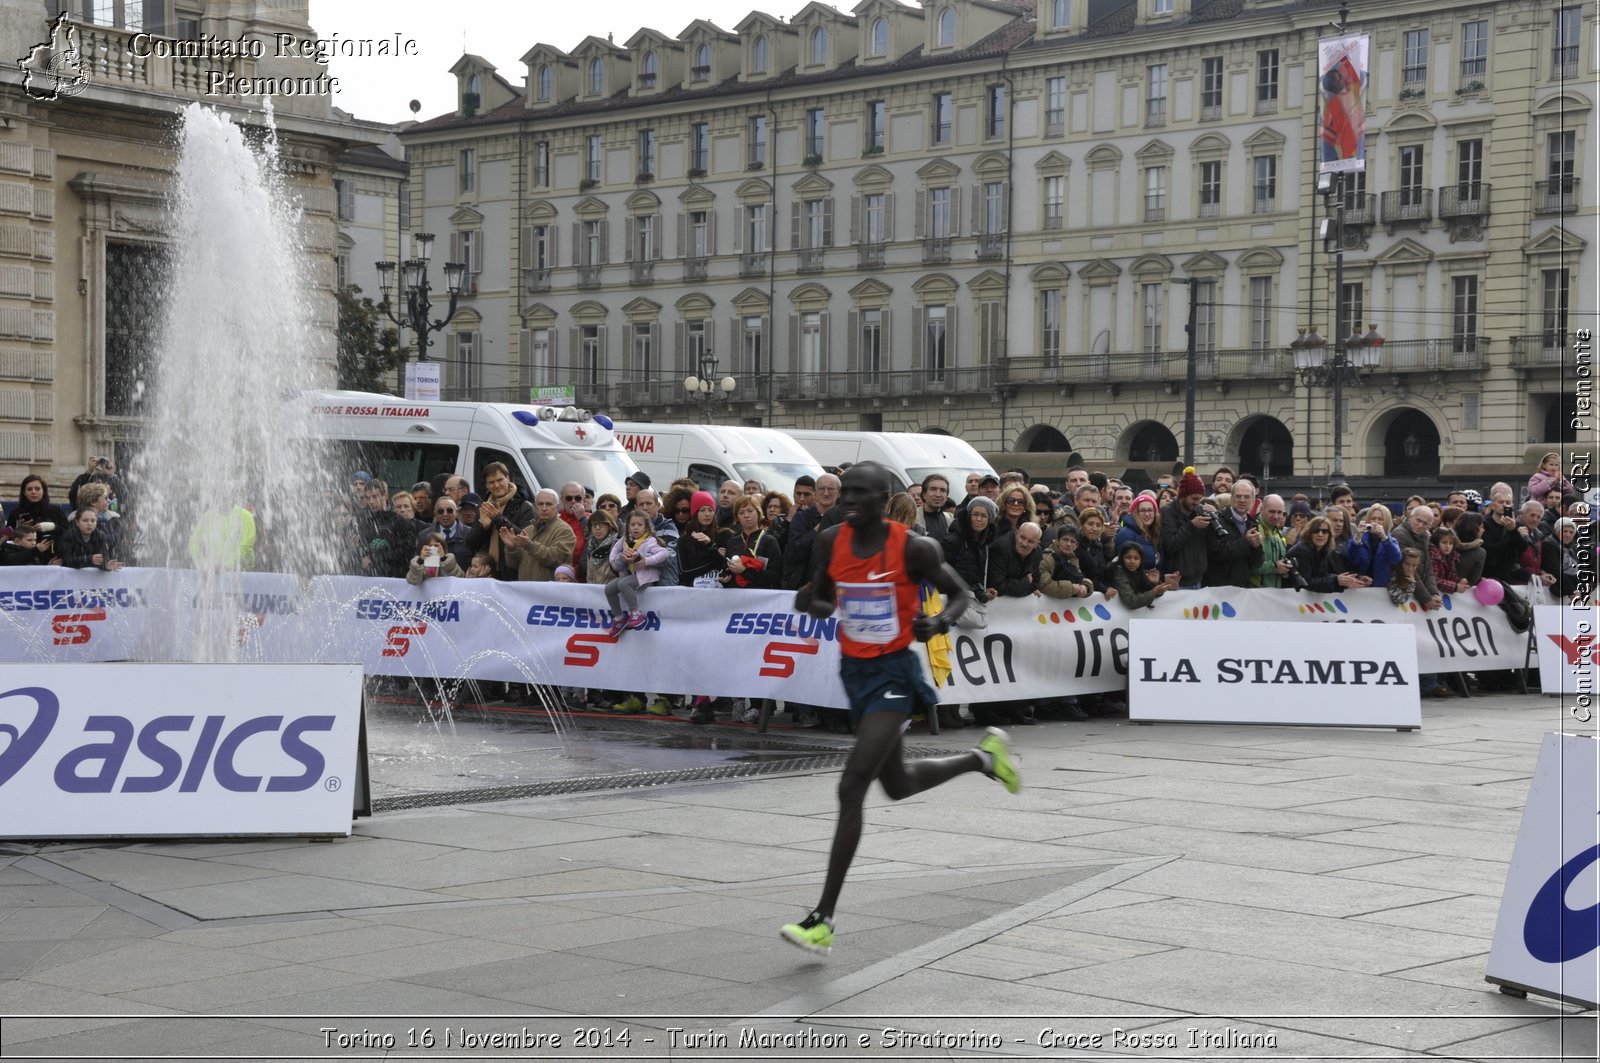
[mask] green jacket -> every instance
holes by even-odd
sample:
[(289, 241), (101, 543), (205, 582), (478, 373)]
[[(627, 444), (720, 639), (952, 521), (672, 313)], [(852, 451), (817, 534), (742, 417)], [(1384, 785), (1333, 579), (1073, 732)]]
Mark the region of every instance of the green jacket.
[(1286, 556), (1289, 547), (1283, 533), (1263, 523), (1258, 526), (1262, 539), (1263, 560), (1251, 580), (1251, 586), (1277, 588), (1283, 586), (1283, 577), (1276, 572), (1276, 564)]

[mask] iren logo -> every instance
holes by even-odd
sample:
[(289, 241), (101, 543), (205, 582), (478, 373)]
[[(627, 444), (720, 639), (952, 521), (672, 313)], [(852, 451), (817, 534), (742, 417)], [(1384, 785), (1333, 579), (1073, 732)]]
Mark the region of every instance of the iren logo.
[[(33, 703), (32, 719), (21, 727), (11, 722), (0, 722), (0, 734), (10, 735), (10, 741), (0, 752), (0, 786), (4, 786), (38, 751), (49, 736), (59, 715), (59, 701), (53, 692), (43, 688), (23, 687), (0, 694), (0, 704), (12, 698), (30, 698)], [(16, 709), (11, 706), (2, 706), (0, 712), (9, 721)]]

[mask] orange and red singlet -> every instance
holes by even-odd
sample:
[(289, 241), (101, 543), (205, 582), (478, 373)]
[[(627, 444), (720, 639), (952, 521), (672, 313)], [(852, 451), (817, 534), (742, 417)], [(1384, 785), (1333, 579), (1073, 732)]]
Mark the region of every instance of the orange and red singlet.
[(836, 588), (841, 651), (846, 657), (875, 658), (906, 648), (914, 640), (911, 624), (919, 611), (919, 584), (906, 573), (906, 546), (909, 530), (898, 522), (887, 522), (888, 534), (882, 551), (867, 558), (858, 558), (852, 549), (853, 529), (847, 524), (840, 524), (827, 571)]

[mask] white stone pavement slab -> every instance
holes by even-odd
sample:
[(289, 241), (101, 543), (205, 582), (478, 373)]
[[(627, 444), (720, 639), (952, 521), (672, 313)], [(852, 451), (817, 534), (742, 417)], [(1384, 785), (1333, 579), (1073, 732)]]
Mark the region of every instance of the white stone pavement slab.
[[(896, 806), (874, 794), (858, 861), (842, 894), (835, 955), (822, 963), (779, 942), (775, 929), (814, 901), (832, 832), (835, 776), (819, 773), (409, 811), (360, 822), (351, 840), (3, 846), (0, 856), (0, 1054), (172, 1056), (216, 1051), (316, 1054), (318, 1014), (405, 1027), (423, 1017), (509, 1026), (593, 1014), (660, 1031), (679, 1017), (722, 1029), (877, 1031), (887, 1022), (923, 1032), (986, 1028), (1003, 1034), (1001, 1048), (945, 1056), (1039, 1055), (1044, 1025), (1061, 1036), (1124, 1031), (1109, 1053), (1137, 1059), (1178, 1038), (1169, 1055), (1219, 1058), (1219, 1049), (1187, 1047), (1192, 1030), (1276, 1033), (1275, 1051), (1235, 1044), (1222, 1057), (1425, 1058), (1594, 1058), (1594, 1019), (1554, 1003), (1503, 996), (1481, 980), (1500, 889), (1541, 735), (1562, 723), (1539, 698), (1485, 697), (1427, 705), (1421, 734), (1231, 727), (1048, 724), (1014, 734), (1029, 787), (1015, 799), (974, 776)], [(975, 736), (958, 731), (914, 743), (960, 750)]]

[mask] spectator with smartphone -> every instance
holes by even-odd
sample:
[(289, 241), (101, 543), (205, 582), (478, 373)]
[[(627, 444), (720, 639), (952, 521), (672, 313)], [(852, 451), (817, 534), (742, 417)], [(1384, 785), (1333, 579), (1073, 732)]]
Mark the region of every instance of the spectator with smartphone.
[(1400, 561), (1401, 548), (1391, 534), (1390, 512), (1383, 505), (1374, 505), (1361, 515), (1356, 535), (1349, 546), (1348, 555), (1351, 570), (1367, 578), (1369, 586), (1386, 587), (1393, 569)]

